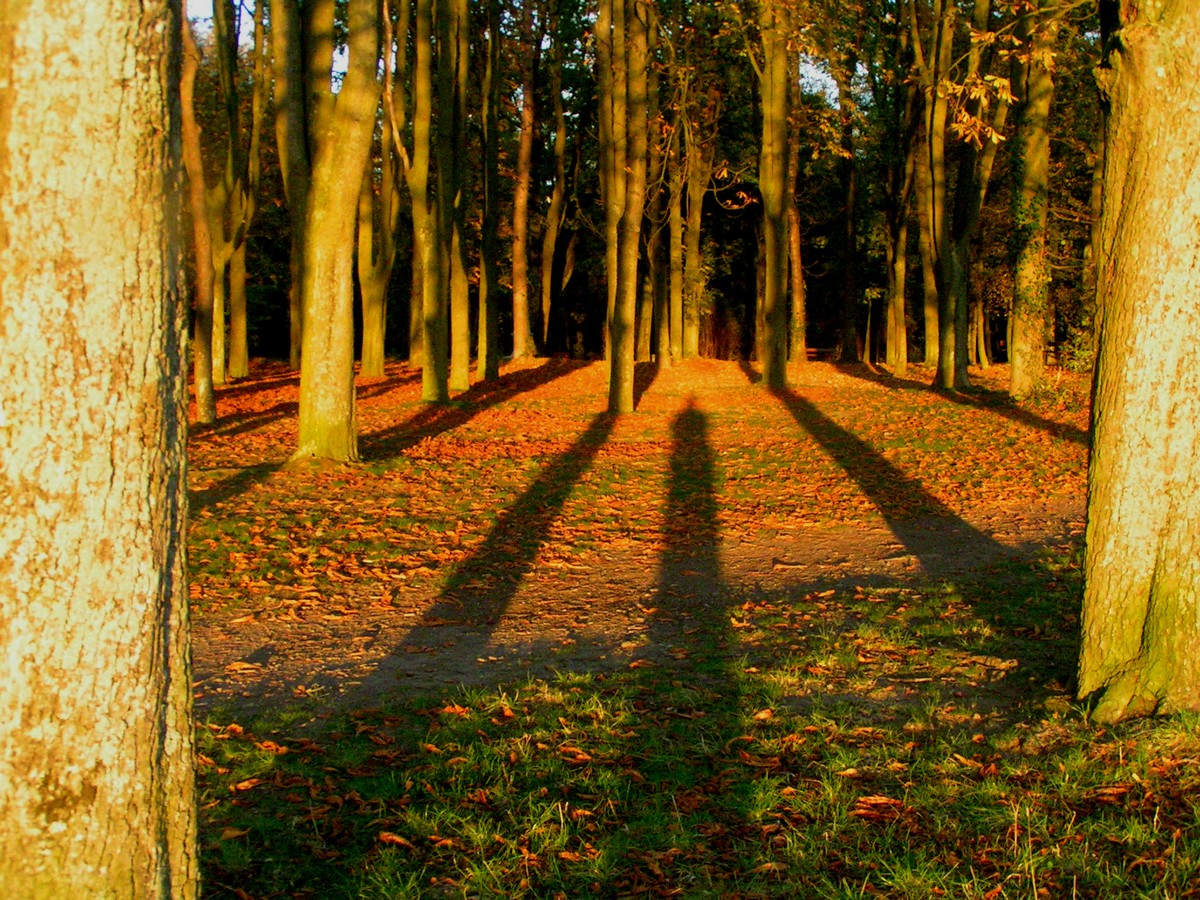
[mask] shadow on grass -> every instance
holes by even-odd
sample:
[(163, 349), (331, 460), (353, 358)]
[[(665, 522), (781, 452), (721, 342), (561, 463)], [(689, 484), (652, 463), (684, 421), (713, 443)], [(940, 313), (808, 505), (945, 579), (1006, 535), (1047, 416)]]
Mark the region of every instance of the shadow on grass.
[(967, 391), (950, 391), (908, 378), (901, 378), (881, 372), (861, 363), (850, 364), (840, 363), (834, 367), (844, 374), (866, 381), (898, 390), (931, 391), (951, 402), (963, 406), (985, 410), (1034, 430), (1039, 430), (1056, 438), (1068, 440), (1085, 448), (1090, 446), (1090, 439), (1086, 429), (1045, 418), (1018, 404), (1005, 392), (974, 387)]
[(226, 502), (238, 496), (255, 485), (263, 482), (284, 466), (285, 461), (248, 466), (204, 489), (189, 492), (189, 507), (192, 515), (202, 513), (216, 505)]
[(413, 416), (398, 424), (360, 436), (360, 449), (363, 460), (378, 460), (396, 456), (425, 439), (437, 436), (467, 423), (483, 411), (586, 367), (586, 362), (556, 358), (551, 358), (538, 367), (509, 371), (496, 381), (476, 383), (467, 391), (445, 404), (426, 404)]

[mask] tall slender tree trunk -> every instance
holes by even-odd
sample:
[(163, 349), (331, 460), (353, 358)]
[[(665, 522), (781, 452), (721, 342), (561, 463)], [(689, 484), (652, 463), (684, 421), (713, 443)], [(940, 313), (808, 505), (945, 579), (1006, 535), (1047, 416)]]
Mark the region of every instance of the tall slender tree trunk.
[(276, 141), (288, 207), (290, 224), (289, 285), (289, 364), (293, 370), (299, 370), (303, 325), (302, 289), (304, 228), (311, 168), (307, 138), (308, 129), (302, 27), (298, 0), (270, 0), (271, 36), (273, 67)]
[(858, 361), (860, 357), (858, 319), (857, 181), (857, 169), (854, 153), (854, 117), (856, 109), (850, 82), (857, 65), (857, 59), (852, 53), (839, 65), (834, 67), (838, 96), (841, 157), (838, 162), (838, 173), (842, 206), (840, 234), (840, 269), (839, 280), (841, 296), (839, 356), (842, 361)]
[(481, 380), (492, 380), (499, 377), (499, 339), (498, 298), (499, 280), (497, 261), (499, 247), (499, 151), (498, 112), (500, 97), (500, 0), (487, 0), (487, 58), (482, 96), (483, 148), (483, 208), (482, 212), (477, 364)]
[(933, 191), (926, 140), (922, 137), (919, 141), (915, 164), (916, 180), (914, 198), (919, 230), (919, 256), (921, 264), (922, 280), (924, 355), (923, 363), (928, 366), (936, 366), (940, 344), (938, 302), (937, 256), (933, 243), (932, 217)]
[(626, 73), (625, 0), (599, 0), (596, 30), (597, 56), (597, 75), (600, 105), (599, 124), (601, 196), (604, 213), (605, 240), (606, 306), (604, 340), (605, 356), (611, 360), (612, 350), (611, 322), (615, 314), (619, 281), (619, 238), (621, 218), (625, 207), (627, 122), (626, 111), (627, 94)]
[(0, 493), (5, 511), (0, 517), (0, 660), (0, 885), (10, 898), (193, 898), (199, 892), (185, 553), (187, 394), (183, 370), (185, 312), (181, 301), (179, 128), (180, 4), (147, 0), (92, 4), (33, 0), (0, 4), (0, 374)]
[(713, 148), (699, 139), (697, 123), (690, 123), (687, 132), (687, 204), (684, 239), (684, 298), (683, 321), (683, 358), (693, 358), (699, 356), (700, 331), (706, 285), (701, 248), (703, 203), (712, 172)]
[(1140, 4), (1112, 3), (1109, 12), (1120, 17), (1117, 39), (1104, 42), (1112, 54), (1098, 75), (1109, 103), (1099, 266), (1099, 298), (1102, 326), (1093, 413), (1093, 443), (1089, 480), (1079, 697), (1098, 699), (1092, 714), (1098, 721), (1200, 708), (1200, 428), (1200, 302), (1200, 118), (1181, 112), (1200, 108), (1200, 41), (1200, 7), (1189, 0), (1149, 0)]
[(624, 0), (626, 40), (626, 130), (627, 134), (625, 200), (619, 231), (617, 296), (608, 328), (611, 339), (608, 412), (619, 414), (634, 411), (634, 395), (635, 323), (641, 238), (648, 166), (648, 32), (651, 12), (648, 0)]
[[(303, 299), (305, 326), (302, 339), (297, 457), (315, 457), (342, 460), (358, 459), (354, 375), (353, 259), (354, 238), (361, 178), (370, 150), (381, 88), (376, 78), (380, 40), (379, 6), (376, 0), (350, 0), (348, 9), (349, 49), (347, 69), (337, 98), (314, 118), (314, 151), (305, 227)], [(314, 64), (328, 74), (332, 65), (332, 30), (330, 26), (328, 55), (315, 54)], [(314, 46), (324, 44), (324, 34), (315, 34)], [(332, 9), (326, 20), (332, 26)]]
[(788, 131), (787, 152), (786, 212), (788, 257), (790, 284), (788, 359), (790, 363), (804, 365), (807, 361), (807, 324), (806, 291), (802, 251), (802, 223), (796, 194), (799, 185), (801, 140), (800, 129), (797, 125), (801, 95), (799, 83), (792, 79), (789, 91), (791, 126)]
[(530, 315), (528, 263), (529, 228), (529, 212), (532, 183), (532, 162), (536, 125), (536, 75), (540, 36), (534, 25), (533, 0), (522, 0), (522, 30), (524, 70), (521, 96), (520, 129), (518, 141), (513, 203), (512, 230), (513, 358), (532, 357), (534, 350)]
[(438, 125), (438, 174), (441, 241), (448, 265), (448, 279), (450, 322), (450, 346), (449, 387), (456, 391), (466, 391), (470, 385), (470, 315), (465, 232), (466, 204), (465, 186), (467, 158), (462, 149), (465, 139), (467, 76), (469, 49), (467, 0), (443, 0), (438, 8), (437, 25), (439, 31), (438, 78), (440, 95)]
[(762, 202), (763, 277), (760, 338), (758, 342), (764, 382), (769, 388), (780, 389), (787, 385), (786, 307), (787, 287), (787, 163), (790, 66), (789, 62), (787, 13), (784, 6), (777, 2), (763, 2), (760, 8), (760, 28), (763, 56), (759, 78), (763, 122), (759, 162), (759, 179)]
[(683, 324), (685, 283), (684, 268), (684, 226), (683, 205), (685, 168), (680, 147), (681, 129), (679, 119), (681, 114), (677, 114), (675, 125), (671, 134), (671, 150), (667, 157), (668, 185), (668, 208), (669, 326), (669, 347), (672, 360), (677, 361), (683, 358), (684, 328)]
[(541, 291), (541, 340), (544, 347), (548, 345), (553, 300), (558, 292), (554, 277), (556, 251), (563, 222), (566, 203), (566, 169), (567, 127), (563, 100), (562, 61), (558, 0), (550, 0), (548, 17), (551, 42), (550, 69), (550, 91), (554, 120), (554, 142), (553, 147), (554, 179), (542, 242), (540, 287)]
[(213, 295), (214, 275), (200, 134), (194, 111), (194, 85), (200, 58), (189, 21), (182, 16), (182, 65), (180, 81), (182, 156), (187, 175), (193, 236), (194, 267), (192, 360), (193, 364), (193, 382), (196, 398), (198, 424), (213, 424), (216, 420), (216, 407), (212, 367)]
[(1013, 236), (1016, 250), (1012, 307), (1012, 341), (1008, 350), (1011, 366), (1010, 395), (1021, 398), (1037, 387), (1043, 379), (1050, 276), (1046, 245), (1046, 236), (1049, 200), (1050, 142), (1048, 123), (1053, 91), (1053, 78), (1049, 65), (1058, 23), (1047, 19), (1043, 9), (1029, 9), (1022, 13), (1019, 22), (1019, 31), (1029, 55), (1027, 61), (1018, 68), (1016, 81), (1020, 107), (1014, 144)]

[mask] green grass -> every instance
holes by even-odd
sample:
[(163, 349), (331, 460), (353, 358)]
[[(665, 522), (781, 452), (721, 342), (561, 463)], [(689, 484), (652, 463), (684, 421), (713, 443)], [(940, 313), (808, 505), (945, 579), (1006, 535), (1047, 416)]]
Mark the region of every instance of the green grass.
[(202, 863), (205, 896), (302, 897), (988, 897), (1184, 897), (1200, 888), (1200, 719), (1187, 716), (1100, 729), (1068, 701), (1079, 585), (1077, 561), (1062, 554), (1030, 565), (1009, 564), (969, 583), (803, 597), (730, 595), (726, 622), (702, 622), (681, 666), (567, 675), (492, 689), (465, 689), (425, 698), (381, 698), (381, 707), (323, 720), (307, 705), (236, 725), (217, 712), (199, 729)]

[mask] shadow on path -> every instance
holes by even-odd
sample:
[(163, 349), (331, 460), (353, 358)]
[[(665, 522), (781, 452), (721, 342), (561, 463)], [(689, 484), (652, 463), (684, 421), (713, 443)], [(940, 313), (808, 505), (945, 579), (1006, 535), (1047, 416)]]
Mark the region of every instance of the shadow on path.
[[(824, 415), (816, 406), (793, 390), (768, 389), (792, 416), (800, 427), (815, 439), (836, 464), (841, 467), (878, 509), (892, 533), (930, 572), (938, 570), (937, 561), (946, 554), (969, 553), (974, 557), (999, 559), (1011, 554), (1009, 549), (969, 524), (927, 490), (921, 482), (899, 469), (865, 441)], [(752, 383), (759, 382), (759, 375), (744, 363), (742, 368)]]
[(588, 362), (553, 358), (537, 367), (507, 372), (497, 381), (476, 383), (467, 391), (445, 404), (426, 404), (414, 415), (404, 421), (380, 430), (360, 436), (360, 449), (363, 460), (377, 460), (396, 456), (425, 439), (437, 436), (465, 424), (486, 410), (586, 367)]
[(881, 373), (862, 363), (852, 364), (839, 363), (834, 366), (841, 373), (895, 390), (930, 391), (953, 403), (994, 413), (1031, 429), (1040, 430), (1054, 437), (1068, 440), (1085, 448), (1090, 446), (1090, 438), (1086, 430), (1079, 427), (1045, 418), (1017, 404), (1007, 393), (980, 388), (971, 388), (969, 392), (951, 391), (909, 379)]

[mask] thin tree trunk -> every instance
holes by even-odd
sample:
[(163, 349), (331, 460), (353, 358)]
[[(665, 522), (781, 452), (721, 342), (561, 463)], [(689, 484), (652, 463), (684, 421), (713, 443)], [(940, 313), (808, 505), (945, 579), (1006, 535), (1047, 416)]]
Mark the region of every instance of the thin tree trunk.
[(611, 344), (608, 412), (618, 414), (634, 411), (634, 392), (635, 327), (640, 250), (648, 165), (648, 30), (650, 26), (650, 6), (646, 0), (625, 0), (626, 97), (627, 135), (625, 202), (619, 230), (618, 277), (617, 295), (609, 329)]
[(919, 253), (922, 273), (924, 340), (924, 365), (936, 367), (940, 343), (936, 252), (933, 245), (932, 219), (933, 192), (926, 141), (923, 137), (919, 142), (915, 168), (916, 178), (914, 198), (919, 228)]
[(450, 323), (450, 345), (449, 389), (465, 392), (470, 386), (470, 308), (465, 239), (466, 194), (465, 189), (467, 157), (462, 151), (465, 139), (467, 68), (469, 63), (468, 12), (466, 0), (444, 0), (438, 10), (439, 48), (438, 63), (440, 96), (438, 126), (439, 157), (438, 174), (442, 244), (447, 258)]
[(799, 208), (796, 197), (799, 180), (801, 139), (800, 130), (797, 123), (801, 94), (798, 82), (793, 81), (789, 88), (791, 126), (788, 133), (786, 203), (787, 241), (790, 287), (788, 358), (790, 363), (802, 365), (807, 363), (807, 324), (806, 291), (802, 252), (802, 226)]
[(483, 146), (483, 195), (477, 364), (481, 380), (493, 380), (499, 377), (499, 326), (497, 297), (499, 286), (497, 260), (499, 244), (499, 151), (498, 112), (500, 97), (500, 0), (487, 0), (487, 60), (482, 94)]
[(854, 156), (854, 119), (856, 104), (852, 94), (850, 80), (857, 67), (857, 59), (852, 53), (842, 64), (834, 67), (838, 96), (841, 156), (838, 162), (838, 175), (841, 189), (840, 268), (839, 284), (841, 293), (839, 358), (845, 362), (858, 361), (860, 357), (858, 326), (858, 309), (857, 192), (857, 168)]
[(554, 119), (554, 142), (553, 146), (554, 180), (542, 241), (540, 289), (541, 293), (542, 345), (546, 347), (549, 337), (552, 300), (556, 293), (553, 275), (556, 251), (565, 213), (567, 128), (562, 93), (562, 49), (559, 28), (558, 0), (551, 0), (547, 14), (549, 22), (548, 32), (551, 36), (550, 75), (550, 90)]
[(185, 313), (181, 300), (179, 128), (180, 5), (151, 0), (112, 2), (96, 8), (76, 2), (0, 3), (0, 386), (0, 496), (5, 500), (0, 522), (0, 659), (0, 883), (7, 898), (193, 898), (199, 893), (185, 552), (187, 393), (183, 369)]
[(214, 275), (199, 128), (194, 115), (194, 84), (200, 58), (189, 21), (182, 17), (182, 41), (183, 51), (180, 84), (182, 155), (188, 178), (190, 208), (193, 233), (194, 274), (193, 305), (193, 338), (192, 342), (193, 382), (196, 398), (198, 424), (212, 424), (217, 420), (212, 366), (213, 300)]
[(758, 341), (764, 382), (769, 388), (780, 389), (787, 386), (786, 304), (787, 290), (787, 162), (790, 65), (787, 42), (788, 26), (786, 9), (780, 2), (762, 3), (759, 21), (763, 56), (759, 80), (763, 121), (759, 168), (759, 179), (763, 210), (763, 271), (761, 337)]
[(512, 222), (513, 359), (532, 356), (534, 352), (530, 315), (528, 265), (529, 225), (529, 210), (532, 185), (532, 159), (536, 125), (535, 83), (540, 34), (535, 32), (532, 0), (522, 0), (522, 28), (524, 72), (521, 96), (520, 129), (518, 138)]
[(680, 153), (680, 136), (679, 113), (671, 135), (671, 151), (668, 155), (668, 223), (669, 295), (669, 349), (673, 362), (683, 358), (683, 332), (685, 279), (684, 272), (684, 229), (683, 204), (685, 165)]

